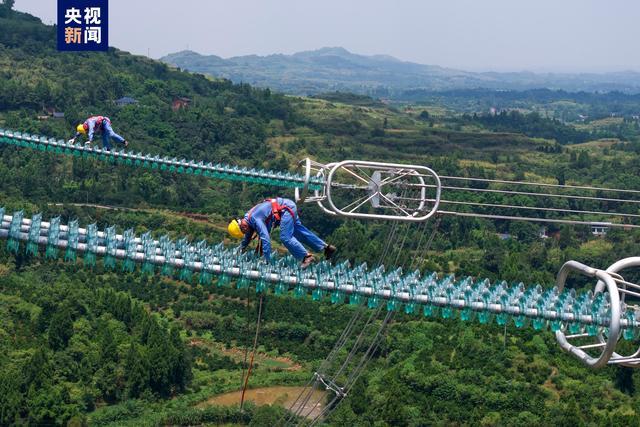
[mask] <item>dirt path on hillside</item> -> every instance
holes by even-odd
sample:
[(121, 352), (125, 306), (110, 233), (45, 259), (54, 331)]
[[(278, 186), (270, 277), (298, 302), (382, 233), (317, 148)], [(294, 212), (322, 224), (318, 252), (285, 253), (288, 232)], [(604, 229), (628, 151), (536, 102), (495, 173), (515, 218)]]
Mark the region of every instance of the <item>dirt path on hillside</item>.
[[(302, 365), (287, 357), (281, 356), (271, 356), (265, 353), (257, 352), (255, 358), (255, 362), (259, 365), (267, 369), (278, 369), (286, 371), (298, 371), (302, 369)], [(234, 347), (227, 348), (220, 343), (201, 338), (192, 338), (188, 341), (188, 345), (193, 346), (207, 347), (233, 359), (234, 361), (239, 362), (243, 361), (245, 352), (244, 348)]]
[[(292, 406), (296, 399), (305, 389), (304, 387), (278, 386), (248, 389), (245, 394), (245, 401), (252, 401), (258, 406), (274, 404), (291, 410), (295, 412), (299, 409), (302, 402), (297, 402), (295, 406)], [(319, 390), (314, 390), (312, 396), (304, 406), (302, 412), (307, 418), (312, 419), (319, 415), (325, 407), (327, 392)], [(212, 405), (230, 406), (239, 404), (241, 399), (241, 390), (215, 396), (197, 404), (196, 407), (203, 408)]]

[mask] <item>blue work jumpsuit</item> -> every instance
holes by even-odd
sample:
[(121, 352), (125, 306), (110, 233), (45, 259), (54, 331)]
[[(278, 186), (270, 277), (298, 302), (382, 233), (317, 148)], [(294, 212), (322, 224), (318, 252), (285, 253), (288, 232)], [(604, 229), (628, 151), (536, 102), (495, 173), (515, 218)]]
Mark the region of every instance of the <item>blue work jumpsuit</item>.
[[(292, 216), (288, 209), (281, 210), (280, 233), (281, 241), (292, 255), (297, 259), (302, 260), (308, 253), (302, 243), (306, 244), (316, 252), (323, 250), (327, 244), (302, 224), (297, 213), (297, 208), (295, 202), (289, 199), (283, 198), (276, 198), (278, 205), (285, 206), (292, 210), (294, 215)], [(244, 217), (247, 221), (251, 229), (244, 237), (241, 246), (244, 249), (251, 241), (254, 232), (256, 233), (261, 242), (264, 256), (267, 262), (270, 262), (271, 251), (270, 232), (273, 226), (278, 226), (277, 221), (273, 218), (271, 201), (268, 200), (253, 207)]]

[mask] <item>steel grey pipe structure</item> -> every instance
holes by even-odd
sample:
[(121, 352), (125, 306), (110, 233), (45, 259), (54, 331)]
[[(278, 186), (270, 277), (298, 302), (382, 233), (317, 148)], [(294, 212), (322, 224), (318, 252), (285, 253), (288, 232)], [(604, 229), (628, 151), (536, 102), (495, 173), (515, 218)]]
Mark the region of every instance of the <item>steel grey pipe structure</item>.
[[(471, 319), (474, 312), (482, 323), (489, 321), (492, 315), (496, 315), (496, 321), (503, 324), (511, 317), (518, 326), (525, 326), (527, 319), (533, 321), (535, 329), (544, 329), (549, 323), (556, 334), (561, 346), (591, 367), (599, 367), (617, 360), (613, 351), (623, 329), (626, 337), (635, 335), (639, 326), (636, 308), (626, 305), (619, 295), (616, 280), (620, 280), (615, 273), (594, 269), (572, 261), (560, 271), (557, 288), (545, 290), (539, 287), (526, 289), (521, 285), (510, 287), (503, 283), (490, 284), (487, 280), (476, 280), (469, 278), (457, 280), (451, 276), (439, 278), (434, 274), (420, 277), (418, 271), (404, 276), (399, 269), (386, 273), (382, 267), (369, 271), (364, 264), (353, 268), (345, 264), (334, 267), (324, 262), (312, 269), (301, 270), (293, 258), (281, 258), (273, 265), (268, 265), (250, 255), (242, 254), (236, 249), (230, 250), (218, 245), (213, 247), (202, 244), (183, 244), (180, 249), (168, 253), (157, 247), (164, 239), (152, 239), (147, 235), (139, 238), (128, 232), (117, 236), (125, 242), (124, 248), (114, 249), (114, 234), (98, 244), (96, 226), (85, 227), (84, 242), (80, 242), (76, 231), (67, 226), (65, 233), (56, 239), (55, 246), (67, 250), (71, 249), (85, 255), (112, 256), (122, 260), (159, 266), (169, 266), (203, 274), (240, 278), (263, 283), (263, 290), (274, 284), (280, 291), (293, 289), (298, 295), (312, 291), (316, 300), (329, 293), (333, 302), (368, 299), (370, 306), (376, 306), (380, 302), (387, 302), (387, 309), (396, 309), (403, 304), (406, 312), (414, 312), (416, 307), (422, 307), (425, 315), (440, 307), (442, 317), (453, 317), (453, 310), (458, 310), (462, 319)], [(45, 221), (23, 219), (21, 215), (3, 215), (0, 227), (0, 238), (46, 246), (52, 244), (49, 240), (50, 229), (36, 228)], [(596, 291), (595, 296), (587, 295), (577, 296), (574, 292), (563, 289), (569, 271), (578, 271), (590, 277), (598, 278), (606, 284), (608, 292)], [(580, 333), (598, 340), (606, 336), (604, 345), (599, 341), (591, 347), (604, 349), (598, 358), (584, 355), (589, 347), (571, 348), (562, 338), (566, 329), (575, 329)], [(633, 360), (627, 359), (628, 364), (635, 363), (635, 355)]]

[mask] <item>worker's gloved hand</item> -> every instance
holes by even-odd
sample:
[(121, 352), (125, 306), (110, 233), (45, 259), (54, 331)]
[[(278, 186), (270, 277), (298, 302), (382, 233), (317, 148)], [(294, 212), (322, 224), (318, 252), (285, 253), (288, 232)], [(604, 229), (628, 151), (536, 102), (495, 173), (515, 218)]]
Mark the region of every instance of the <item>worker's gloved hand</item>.
[(246, 253), (247, 251), (248, 246), (239, 246), (241, 254), (242, 253)]

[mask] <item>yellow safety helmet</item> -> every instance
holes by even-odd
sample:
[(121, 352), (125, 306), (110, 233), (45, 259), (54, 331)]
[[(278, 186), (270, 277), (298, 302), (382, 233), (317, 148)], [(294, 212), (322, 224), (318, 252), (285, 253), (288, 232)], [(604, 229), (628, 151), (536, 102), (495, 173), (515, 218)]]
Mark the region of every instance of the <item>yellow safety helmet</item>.
[(84, 123), (83, 125), (82, 123), (78, 125), (76, 129), (77, 131), (78, 132), (82, 134), (86, 134), (86, 129), (84, 127)]
[(242, 231), (240, 227), (239, 221), (236, 219), (232, 219), (228, 226), (228, 232), (230, 236), (234, 238), (239, 239), (244, 237), (244, 233)]

